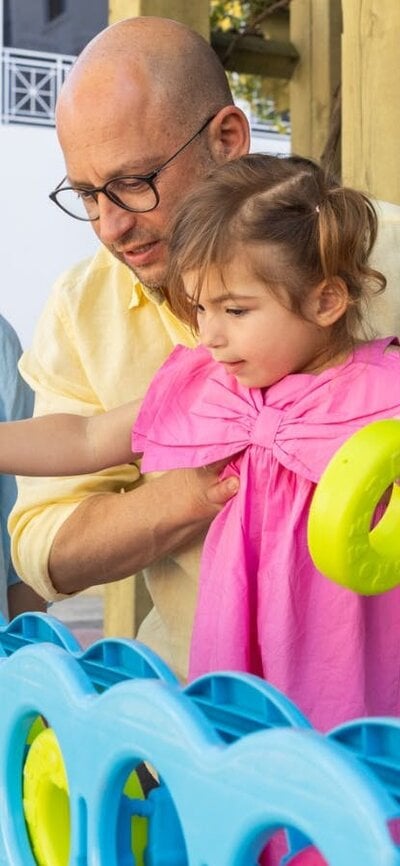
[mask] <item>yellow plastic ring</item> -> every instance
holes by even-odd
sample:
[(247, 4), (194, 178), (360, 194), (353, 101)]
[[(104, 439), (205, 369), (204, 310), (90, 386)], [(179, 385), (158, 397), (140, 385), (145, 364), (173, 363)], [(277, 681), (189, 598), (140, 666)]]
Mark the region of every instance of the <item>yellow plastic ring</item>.
[(39, 866), (68, 866), (70, 850), (70, 812), (67, 776), (60, 748), (53, 730), (46, 727), (32, 742), (24, 766), (23, 791), (23, 802), (25, 818), (33, 852)]
[[(312, 500), (308, 523), (308, 545), (313, 562), (320, 572), (333, 581), (363, 595), (372, 595), (382, 593), (400, 584), (400, 487), (395, 483), (400, 477), (400, 420), (391, 419), (373, 422), (356, 433), (338, 450), (321, 477)], [(393, 484), (391, 498), (382, 519), (371, 531), (371, 526), (375, 510), (383, 495)]]
[[(51, 728), (44, 728), (32, 741), (24, 766), (23, 791), (23, 803), (25, 819), (32, 848), (38, 866), (68, 866), (70, 851), (71, 827), (68, 781), (61, 750), (54, 732)], [(148, 819), (140, 816), (132, 815), (131, 819), (130, 840), (135, 866), (144, 866), (144, 857), (148, 836)], [(122, 793), (130, 799), (145, 799), (137, 774), (134, 770), (129, 776)]]

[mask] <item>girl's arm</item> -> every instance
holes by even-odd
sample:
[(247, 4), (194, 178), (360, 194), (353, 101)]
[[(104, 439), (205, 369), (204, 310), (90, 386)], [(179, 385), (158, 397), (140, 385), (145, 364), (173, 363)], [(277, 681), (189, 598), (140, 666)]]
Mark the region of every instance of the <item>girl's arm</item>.
[(134, 458), (131, 449), (131, 430), (140, 405), (140, 400), (132, 402), (99, 415), (88, 417), (70, 414), (56, 414), (0, 424), (0, 472), (28, 476), (64, 476), (91, 473), (110, 467), (133, 462)]

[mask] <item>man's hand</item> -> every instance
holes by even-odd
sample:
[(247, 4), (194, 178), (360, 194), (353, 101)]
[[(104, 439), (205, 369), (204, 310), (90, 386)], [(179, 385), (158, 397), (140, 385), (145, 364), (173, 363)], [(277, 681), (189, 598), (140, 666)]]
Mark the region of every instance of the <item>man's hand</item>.
[(219, 512), (226, 503), (230, 499), (238, 492), (239, 486), (239, 477), (233, 474), (226, 477), (221, 480), (219, 476), (222, 471), (232, 458), (228, 458), (198, 469), (186, 470), (188, 478), (188, 484), (192, 485), (194, 494), (198, 486), (199, 495), (200, 499), (204, 504), (207, 511), (207, 515), (211, 517)]
[(225, 460), (200, 469), (180, 469), (169, 471), (122, 495), (118, 493), (90, 496), (80, 504), (58, 531), (51, 550), (49, 568), (53, 584), (58, 591), (64, 593), (79, 591), (93, 584), (108, 583), (134, 574), (185, 544), (198, 539), (225, 504), (238, 490), (239, 480), (235, 475), (219, 480), (219, 474), (230, 460)]

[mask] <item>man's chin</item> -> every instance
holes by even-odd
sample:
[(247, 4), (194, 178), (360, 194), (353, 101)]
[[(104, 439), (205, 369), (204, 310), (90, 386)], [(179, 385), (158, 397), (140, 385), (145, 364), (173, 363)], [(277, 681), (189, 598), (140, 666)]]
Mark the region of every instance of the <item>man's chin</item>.
[(133, 266), (126, 258), (123, 254), (118, 253), (114, 250), (109, 248), (109, 250), (115, 258), (116, 258), (128, 268), (144, 286), (150, 289), (163, 290), (166, 280), (166, 267), (161, 265), (150, 265), (141, 267)]
[(136, 277), (141, 284), (146, 288), (157, 291), (163, 291), (165, 286), (166, 279), (165, 272), (160, 270), (160, 272), (154, 274), (147, 272), (145, 268), (141, 269), (134, 268), (128, 265), (128, 267)]

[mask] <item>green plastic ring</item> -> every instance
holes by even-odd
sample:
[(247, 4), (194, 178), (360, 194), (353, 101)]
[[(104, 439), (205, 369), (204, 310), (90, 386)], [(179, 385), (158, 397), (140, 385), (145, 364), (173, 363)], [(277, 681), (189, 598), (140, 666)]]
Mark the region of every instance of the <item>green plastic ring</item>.
[[(320, 572), (333, 581), (362, 595), (373, 595), (387, 591), (400, 584), (400, 487), (395, 483), (400, 477), (400, 421), (394, 419), (373, 422), (356, 433), (338, 450), (321, 477), (312, 500), (308, 523), (308, 545), (313, 562)], [(383, 495), (392, 486), (390, 501), (380, 522), (371, 530), (374, 512)]]

